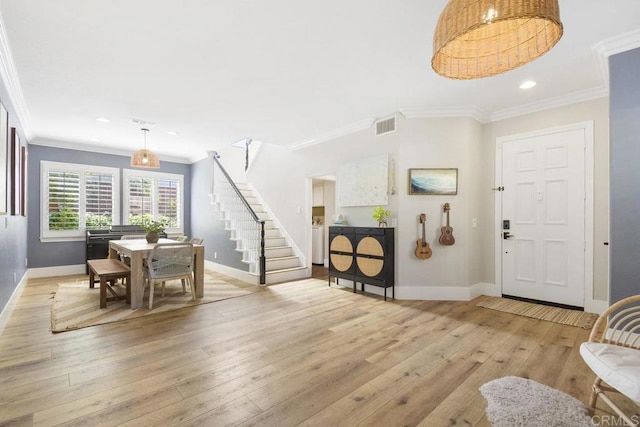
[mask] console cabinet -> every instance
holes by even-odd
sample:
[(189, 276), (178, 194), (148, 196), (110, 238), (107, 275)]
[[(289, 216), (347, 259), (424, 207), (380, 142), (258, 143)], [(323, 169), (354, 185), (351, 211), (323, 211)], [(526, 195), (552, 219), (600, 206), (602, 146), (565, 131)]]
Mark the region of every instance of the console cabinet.
[(353, 291), (356, 292), (356, 283), (361, 282), (361, 291), (365, 291), (365, 284), (383, 287), (385, 301), (388, 286), (392, 288), (392, 297), (394, 298), (395, 259), (394, 246), (395, 228), (350, 227), (342, 226), (331, 226), (329, 230), (329, 284), (332, 277), (336, 277), (336, 284), (339, 277), (353, 281)]

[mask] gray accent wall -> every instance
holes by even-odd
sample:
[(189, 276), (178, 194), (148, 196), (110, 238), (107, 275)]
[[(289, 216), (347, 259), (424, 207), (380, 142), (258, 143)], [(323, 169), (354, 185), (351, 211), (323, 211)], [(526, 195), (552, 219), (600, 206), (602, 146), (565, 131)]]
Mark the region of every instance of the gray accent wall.
[(0, 311), (5, 307), (20, 280), (24, 277), (26, 272), (25, 261), (27, 250), (26, 240), (27, 232), (27, 218), (16, 216), (0, 216)]
[[(27, 218), (23, 216), (12, 216), (7, 213), (7, 215), (0, 215), (0, 312), (4, 309), (19, 283), (25, 276), (27, 269), (25, 265), (25, 259), (27, 255)], [(9, 99), (4, 82), (0, 81), (0, 100), (9, 113), (9, 120), (8, 127), (10, 136), (10, 127), (15, 127), (20, 137), (21, 147), (28, 145), (20, 121), (12, 104)], [(0, 197), (6, 197), (8, 202), (7, 192), (8, 188), (0, 188)]]
[[(29, 193), (28, 208), (29, 212), (27, 244), (28, 250), (29, 268), (36, 268), (84, 264), (86, 259), (86, 246), (85, 241), (58, 242), (40, 242), (40, 202), (41, 198), (40, 185), (40, 164), (42, 160), (79, 164), (120, 168), (121, 194), (123, 185), (122, 170), (131, 168), (129, 164), (130, 160), (129, 156), (114, 155), (36, 145), (30, 145), (29, 152), (29, 170), (28, 189)], [(154, 171), (184, 175), (184, 232), (189, 236), (191, 228), (190, 220), (191, 216), (190, 202), (191, 198), (191, 166), (186, 164), (167, 162), (161, 160), (161, 168)], [(121, 198), (120, 202), (121, 210), (123, 205)]]
[(191, 229), (194, 236), (205, 238), (205, 259), (220, 264), (243, 271), (249, 271), (249, 265), (242, 262), (242, 253), (235, 250), (236, 242), (230, 240), (230, 232), (224, 229), (225, 223), (220, 219), (220, 213), (215, 211), (209, 195), (211, 188), (212, 159), (207, 158), (192, 164), (191, 213)]
[(610, 167), (611, 203), (610, 207), (611, 221), (610, 246), (610, 287), (609, 292), (610, 304), (634, 294), (640, 294), (640, 82), (638, 71), (640, 67), (640, 48), (610, 56)]

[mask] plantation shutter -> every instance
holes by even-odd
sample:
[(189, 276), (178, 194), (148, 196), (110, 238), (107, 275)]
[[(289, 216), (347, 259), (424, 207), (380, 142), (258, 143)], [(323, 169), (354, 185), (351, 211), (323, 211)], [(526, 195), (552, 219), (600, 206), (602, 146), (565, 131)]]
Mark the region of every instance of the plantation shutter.
[(178, 180), (158, 179), (158, 215), (160, 220), (166, 221), (167, 227), (170, 228), (178, 228), (180, 225), (179, 213), (181, 210), (179, 205), (180, 201), (180, 188)]
[(114, 184), (115, 178), (113, 174), (87, 172), (85, 175), (85, 220), (87, 228), (96, 228), (107, 227), (113, 224), (114, 188)]
[(148, 222), (154, 217), (153, 192), (154, 180), (151, 178), (133, 176), (129, 178), (129, 224), (140, 224)]
[(177, 174), (162, 173), (129, 169), (123, 169), (124, 189), (123, 212), (125, 219), (125, 224), (137, 225), (150, 223), (152, 221), (157, 221), (163, 224), (167, 233), (182, 233), (184, 226), (184, 200), (184, 176)]
[(48, 191), (48, 230), (75, 230), (79, 229), (80, 190), (80, 173), (60, 170), (49, 170), (47, 177)]

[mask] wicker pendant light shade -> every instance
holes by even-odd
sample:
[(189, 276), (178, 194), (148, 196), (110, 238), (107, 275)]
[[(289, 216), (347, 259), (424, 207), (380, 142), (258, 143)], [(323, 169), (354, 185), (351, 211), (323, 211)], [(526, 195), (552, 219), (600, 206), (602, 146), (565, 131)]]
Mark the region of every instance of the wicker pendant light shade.
[(144, 133), (144, 149), (139, 150), (132, 154), (131, 158), (130, 165), (134, 167), (153, 168), (160, 168), (160, 162), (158, 156), (154, 153), (146, 149), (146, 134), (149, 130), (145, 128), (141, 129)]
[(434, 36), (432, 66), (436, 73), (452, 79), (471, 79), (496, 75), (525, 64), (539, 57), (551, 49), (559, 40), (563, 33), (563, 26), (560, 20), (558, 0), (449, 0), (438, 21)]

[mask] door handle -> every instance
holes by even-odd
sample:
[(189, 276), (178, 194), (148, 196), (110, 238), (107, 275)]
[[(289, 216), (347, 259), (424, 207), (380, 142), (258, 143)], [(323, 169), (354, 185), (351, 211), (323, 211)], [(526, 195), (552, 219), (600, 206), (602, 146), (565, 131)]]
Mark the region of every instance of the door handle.
[(514, 237), (516, 236), (510, 234), (509, 231), (504, 231), (503, 234), (503, 240), (504, 238), (506, 240), (511, 238)]

